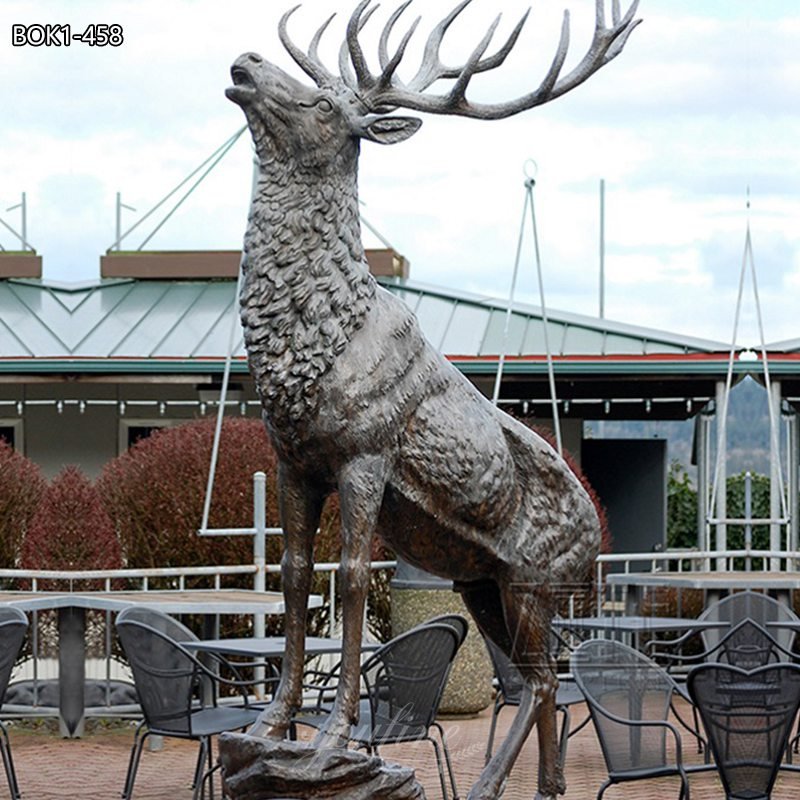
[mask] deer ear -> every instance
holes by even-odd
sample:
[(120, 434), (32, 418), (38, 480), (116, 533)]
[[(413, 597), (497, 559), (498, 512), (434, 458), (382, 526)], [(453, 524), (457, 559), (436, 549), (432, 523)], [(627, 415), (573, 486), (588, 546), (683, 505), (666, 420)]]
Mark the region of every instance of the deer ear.
[(367, 120), (362, 129), (361, 137), (380, 144), (392, 144), (402, 142), (409, 138), (420, 128), (422, 122), (419, 118), (394, 116), (378, 116)]

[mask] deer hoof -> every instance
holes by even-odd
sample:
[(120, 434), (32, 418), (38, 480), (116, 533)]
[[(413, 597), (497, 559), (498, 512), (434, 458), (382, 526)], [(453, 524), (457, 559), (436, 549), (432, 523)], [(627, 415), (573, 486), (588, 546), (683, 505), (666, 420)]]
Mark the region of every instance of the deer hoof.
[(321, 730), (315, 737), (313, 741), (312, 746), (317, 749), (339, 749), (347, 747), (349, 740), (347, 735), (338, 733), (332, 730)]
[(288, 726), (271, 724), (268, 722), (257, 720), (247, 732), (249, 735), (263, 738), (278, 739), (284, 739)]

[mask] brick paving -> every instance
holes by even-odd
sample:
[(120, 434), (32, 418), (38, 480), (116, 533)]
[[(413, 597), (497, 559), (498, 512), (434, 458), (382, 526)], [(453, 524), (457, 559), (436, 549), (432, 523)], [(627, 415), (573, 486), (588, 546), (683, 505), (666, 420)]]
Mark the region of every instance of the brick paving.
[[(74, 798), (85, 800), (106, 800), (119, 797), (133, 735), (133, 727), (117, 727), (88, 734), (82, 739), (61, 739), (57, 735), (12, 725), (10, 735), (20, 786), (25, 800), (63, 800)], [(165, 739), (163, 749), (143, 754), (134, 794), (134, 800), (187, 800), (191, 798), (190, 780), (197, 752), (194, 744)], [(461, 797), (465, 799), (469, 788), (481, 770), (490, 717), (488, 710), (474, 718), (442, 721), (448, 735)], [(606, 774), (596, 735), (590, 724), (570, 740), (566, 765), (567, 789), (566, 800), (593, 800)], [(441, 794), (432, 749), (429, 743), (416, 743), (382, 748), (382, 757), (414, 766), (430, 800), (440, 800)], [(532, 800), (535, 794), (536, 748), (534, 734), (526, 745), (507, 785), (503, 800)], [(662, 778), (612, 787), (604, 794), (607, 800), (677, 799), (679, 784), (676, 778)], [(693, 800), (718, 800), (724, 796), (719, 781), (713, 772), (689, 776)], [(779, 780), (772, 800), (795, 800), (800, 794), (800, 774), (783, 773)], [(513, 715), (513, 708), (502, 711), (498, 735), (499, 742)], [(684, 743), (688, 761), (700, 762), (687, 738)], [(0, 781), (0, 800), (8, 797), (8, 788), (3, 775)], [(575, 724), (583, 717), (583, 709), (575, 706), (573, 716)]]

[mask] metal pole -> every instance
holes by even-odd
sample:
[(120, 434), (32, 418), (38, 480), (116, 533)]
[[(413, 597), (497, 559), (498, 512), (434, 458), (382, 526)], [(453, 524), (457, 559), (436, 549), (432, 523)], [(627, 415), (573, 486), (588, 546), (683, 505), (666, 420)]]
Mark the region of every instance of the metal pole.
[[(752, 518), (752, 477), (750, 471), (746, 471), (745, 478), (744, 517), (746, 521), (744, 531), (744, 542), (746, 551), (752, 549), (752, 525), (750, 521)], [(750, 556), (746, 556), (746, 571), (751, 571), (752, 567), (752, 562)]]
[(709, 537), (709, 527), (707, 522), (708, 512), (708, 488), (709, 482), (707, 442), (708, 418), (702, 411), (696, 419), (697, 465), (697, 496), (698, 500), (697, 515), (697, 537), (698, 547), (701, 552), (707, 552), (710, 546)]
[(121, 238), (121, 194), (118, 190), (116, 193), (116, 202), (115, 213), (116, 217), (115, 224), (115, 234), (116, 250), (120, 252), (121, 246), (120, 242)]
[(600, 223), (599, 262), (600, 266), (599, 287), (599, 315), (600, 319), (604, 319), (605, 295), (605, 195), (605, 182), (602, 178), (600, 181)]
[[(783, 516), (782, 509), (780, 463), (780, 437), (776, 434), (770, 436), (770, 518), (778, 521)], [(772, 407), (772, 417), (776, 425), (780, 425), (781, 413), (781, 383), (773, 380), (769, 400)], [(781, 550), (781, 524), (773, 521), (770, 525), (770, 550), (775, 551)], [(773, 557), (770, 561), (770, 570), (780, 570), (780, 560)]]
[(26, 193), (22, 191), (21, 207), (22, 229), (22, 248), (24, 252), (29, 249), (27, 237), (27, 220), (26, 197)]
[[(716, 506), (715, 511), (717, 518), (721, 520), (726, 518), (727, 496), (727, 463), (725, 422), (726, 406), (726, 383), (718, 380), (716, 388), (717, 440)], [(725, 522), (719, 522), (716, 526), (716, 534), (715, 549), (719, 552), (727, 550), (727, 527)], [(725, 559), (720, 557), (717, 561), (717, 570), (725, 570)]]
[[(264, 592), (266, 587), (266, 473), (258, 471), (253, 474), (254, 501), (253, 516), (255, 533), (253, 537), (253, 556), (256, 569), (254, 577), (254, 590)], [(264, 614), (253, 614), (253, 632), (255, 638), (264, 638), (266, 629)], [(254, 678), (257, 686), (265, 677), (265, 671), (263, 667), (259, 667), (254, 670)]]
[[(254, 590), (264, 592), (266, 587), (265, 579), (266, 549), (266, 474), (260, 470), (253, 474), (254, 498), (254, 507), (253, 512), (255, 534), (253, 540), (253, 547), (254, 563), (257, 568), (254, 578)], [(263, 627), (263, 615), (255, 615), (261, 618)], [(255, 635), (263, 635), (263, 632)]]
[(789, 428), (789, 438), (788, 457), (789, 467), (788, 476), (789, 512), (790, 516), (788, 549), (794, 551), (798, 550), (798, 514), (800, 510), (800, 427), (796, 413), (790, 416), (788, 420)]

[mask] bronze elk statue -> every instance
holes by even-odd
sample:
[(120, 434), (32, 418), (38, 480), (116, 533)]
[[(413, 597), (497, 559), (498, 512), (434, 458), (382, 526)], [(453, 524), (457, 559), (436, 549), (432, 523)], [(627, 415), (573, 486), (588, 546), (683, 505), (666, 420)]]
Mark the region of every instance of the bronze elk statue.
[[(558, 682), (548, 646), (554, 587), (588, 573), (601, 538), (595, 507), (574, 474), (547, 442), (490, 403), (424, 338), (416, 319), (404, 302), (378, 286), (368, 269), (360, 233), (357, 170), (361, 139), (388, 145), (406, 140), (420, 128), (419, 119), (393, 114), (397, 109), (498, 120), (553, 100), (573, 89), (620, 53), (635, 25), (636, 1), (623, 16), (616, 0), (607, 27), (604, 0), (596, 0), (596, 24), (588, 52), (568, 74), (561, 75), (569, 44), (569, 15), (565, 12), (560, 42), (548, 72), (535, 91), (508, 102), (484, 104), (469, 101), (465, 94), (474, 75), (500, 67), (516, 43), (528, 15), (520, 20), (501, 49), (486, 56), (499, 16), (461, 67), (443, 65), (439, 50), (446, 31), (472, 0), (465, 0), (436, 25), (426, 42), (421, 67), (405, 82), (397, 73), (418, 18), (390, 54), (389, 39), (409, 0), (391, 14), (379, 39), (379, 73), (370, 70), (358, 35), (376, 7), (363, 0), (349, 19), (336, 75), (321, 62), (317, 46), (332, 17), (321, 26), (305, 52), (289, 39), (286, 13), (278, 24), (281, 43), (315, 85), (310, 88), (253, 52), (236, 59), (227, 96), (243, 108), (255, 145), (260, 170), (245, 234), (241, 312), (249, 364), (262, 404), (265, 424), (279, 459), (279, 500), (284, 539), (282, 577), (286, 603), (286, 649), (279, 688), (251, 734), (283, 738), (301, 698), (306, 610), (312, 575), (314, 538), (326, 496), (339, 492), (342, 539), (341, 576), (344, 639), (340, 682), (329, 724), (313, 741), (316, 748), (343, 747), (358, 710), (360, 651), (372, 538), (379, 534), (408, 563), (452, 581), (481, 630), (519, 665), (528, 687), (508, 735), (468, 795), (471, 800), (496, 798), (534, 724), (539, 732), (539, 796), (550, 799), (566, 790), (558, 755), (554, 698)], [(441, 78), (453, 82), (443, 95), (427, 91)]]

